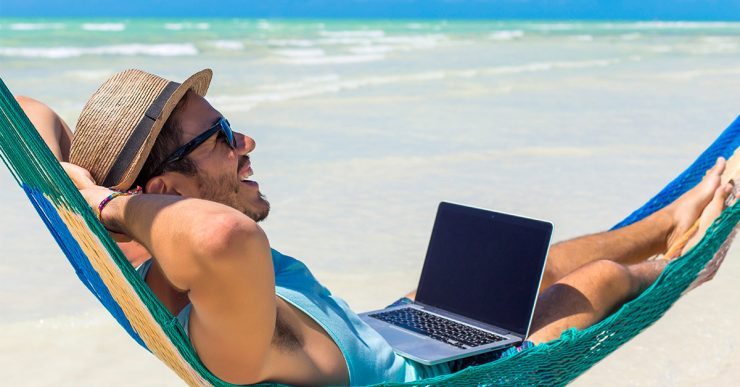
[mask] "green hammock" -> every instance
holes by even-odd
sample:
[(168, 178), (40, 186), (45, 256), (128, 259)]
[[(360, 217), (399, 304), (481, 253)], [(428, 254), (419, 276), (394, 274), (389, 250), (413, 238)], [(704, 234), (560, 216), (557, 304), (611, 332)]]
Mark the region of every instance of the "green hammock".
[[(28, 197), (74, 268), (79, 278), (135, 340), (162, 360), (190, 385), (228, 385), (209, 372), (199, 360), (182, 328), (135, 272), (62, 169), (2, 81), (0, 81), (0, 156)], [(542, 384), (557, 385), (568, 383), (660, 318), (693, 282), (704, 267), (720, 249), (728, 248), (731, 233), (740, 219), (740, 207), (735, 205), (723, 212), (701, 241), (683, 257), (672, 262), (649, 289), (602, 321), (584, 330), (568, 330), (558, 339), (529, 348), (509, 357), (452, 374), (410, 383), (406, 385), (454, 384), (459, 385), (489, 384), (524, 385)], [(615, 227), (621, 227), (641, 219), (666, 205), (699, 182), (705, 172), (718, 156), (731, 157), (740, 142), (740, 118), (738, 118), (689, 168), (646, 204)]]

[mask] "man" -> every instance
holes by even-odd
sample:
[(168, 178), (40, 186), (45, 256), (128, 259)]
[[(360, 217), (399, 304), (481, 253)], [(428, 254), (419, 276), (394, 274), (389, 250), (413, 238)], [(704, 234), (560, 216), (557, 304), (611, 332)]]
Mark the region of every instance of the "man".
[[(458, 370), (465, 362), (427, 367), (395, 355), (385, 341), (356, 317), (346, 304), (320, 285), (302, 263), (271, 249), (267, 237), (257, 223), (268, 215), (270, 207), (253, 179), (249, 154), (256, 148), (254, 139), (232, 131), (226, 119), (204, 99), (211, 77), (210, 70), (201, 71), (180, 84), (137, 70), (128, 70), (112, 77), (91, 97), (81, 114), (69, 154), (72, 163), (63, 166), (92, 208), (99, 211), (101, 222), (120, 240), (133, 239), (121, 246), (163, 304), (180, 320), (201, 360), (211, 372), (227, 382), (243, 384), (267, 381), (301, 385), (352, 384), (412, 380)], [(664, 268), (668, 259), (647, 260), (671, 248), (699, 219), (700, 228), (683, 250), (695, 245), (714, 219), (721, 213), (732, 186), (719, 184), (726, 163), (720, 158), (701, 183), (667, 207), (633, 225), (552, 245), (528, 341), (539, 343), (557, 338), (566, 328), (587, 328), (651, 285)], [(67, 160), (69, 131), (54, 113), (31, 99), (18, 99), (59, 159)], [(135, 184), (143, 187), (143, 194), (116, 195), (109, 187), (129, 191)]]

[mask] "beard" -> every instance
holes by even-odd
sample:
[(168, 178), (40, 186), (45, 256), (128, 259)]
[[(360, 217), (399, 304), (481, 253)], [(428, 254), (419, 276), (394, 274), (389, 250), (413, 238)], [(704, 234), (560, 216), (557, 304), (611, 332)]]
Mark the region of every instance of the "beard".
[[(256, 222), (264, 220), (269, 215), (270, 205), (263, 194), (259, 190), (254, 193), (250, 192), (242, 192), (246, 189), (232, 174), (214, 177), (201, 173), (196, 174), (198, 186), (202, 199), (213, 201), (229, 206), (241, 212)], [(247, 195), (255, 197), (246, 199)]]

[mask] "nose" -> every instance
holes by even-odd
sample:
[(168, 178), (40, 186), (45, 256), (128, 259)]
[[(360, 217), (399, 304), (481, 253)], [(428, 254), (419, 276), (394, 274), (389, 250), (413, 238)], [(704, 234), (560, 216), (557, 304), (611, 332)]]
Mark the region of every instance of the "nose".
[(253, 151), (256, 147), (256, 143), (254, 139), (248, 136), (238, 132), (234, 132), (234, 137), (236, 144), (236, 149), (235, 147), (236, 152), (240, 155), (245, 155)]

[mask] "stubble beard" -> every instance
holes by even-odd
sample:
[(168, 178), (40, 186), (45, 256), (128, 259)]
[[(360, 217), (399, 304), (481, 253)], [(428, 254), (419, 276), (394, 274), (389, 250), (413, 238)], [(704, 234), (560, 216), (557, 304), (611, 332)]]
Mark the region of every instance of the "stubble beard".
[(233, 176), (220, 175), (222, 176), (214, 177), (199, 173), (196, 176), (202, 200), (203, 199), (213, 201), (229, 206), (241, 212), (256, 222), (260, 222), (268, 216), (270, 208), (270, 204), (261, 192), (257, 192), (257, 204), (250, 203), (246, 203), (239, 198), (240, 184)]

